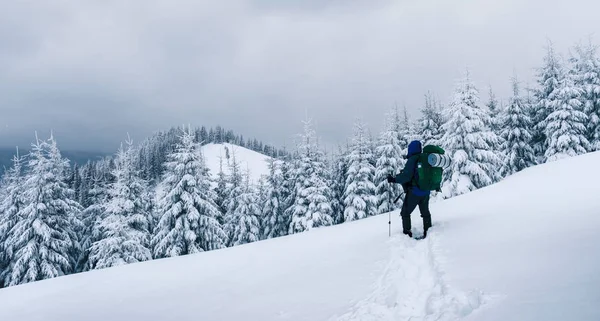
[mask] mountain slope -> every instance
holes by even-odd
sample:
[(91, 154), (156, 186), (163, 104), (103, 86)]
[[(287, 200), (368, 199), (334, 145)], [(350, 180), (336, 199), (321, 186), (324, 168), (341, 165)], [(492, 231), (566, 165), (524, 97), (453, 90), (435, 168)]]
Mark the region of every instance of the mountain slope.
[[(387, 236), (387, 215), (282, 238), (184, 257), (154, 261), (48, 280), (0, 290), (0, 319), (5, 320), (252, 320), (577, 320), (600, 320), (600, 278), (597, 273), (600, 269), (600, 204), (597, 200), (600, 173), (592, 168), (600, 162), (600, 152), (530, 168), (493, 186), (453, 199), (432, 204), (434, 226), (428, 240), (416, 241), (399, 235), (400, 222), (397, 213), (393, 213), (393, 238)], [(416, 213), (413, 218), (416, 231), (421, 228), (420, 219)]]
[(267, 175), (269, 171), (268, 170), (267, 161), (270, 157), (237, 145), (227, 143), (217, 144), (212, 143), (202, 146), (202, 152), (206, 162), (206, 165), (209, 169), (212, 176), (215, 177), (219, 173), (220, 159), (223, 161), (223, 173), (229, 173), (229, 165), (233, 160), (234, 154), (242, 172), (250, 171), (250, 179), (252, 183), (257, 183), (262, 175)]

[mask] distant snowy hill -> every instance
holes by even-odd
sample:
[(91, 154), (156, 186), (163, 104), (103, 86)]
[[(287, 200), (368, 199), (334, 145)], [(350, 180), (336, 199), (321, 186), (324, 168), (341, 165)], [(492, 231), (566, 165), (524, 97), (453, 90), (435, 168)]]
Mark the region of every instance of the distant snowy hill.
[[(600, 174), (595, 168), (600, 161), (600, 152), (529, 168), (497, 184), (453, 199), (432, 204), (434, 226), (427, 240), (417, 241), (400, 235), (400, 222), (397, 211), (393, 213), (393, 237), (388, 237), (388, 214), (286, 237), (178, 258), (158, 260), (42, 281), (0, 290), (0, 320), (34, 321), (175, 320), (262, 320), (350, 321), (435, 320), (505, 321), (510, 320), (600, 320), (600, 203), (598, 197)], [(215, 145), (206, 148), (211, 168), (222, 147)], [(415, 233), (421, 230), (419, 214), (414, 214)], [(245, 151), (238, 149), (241, 160)]]
[(233, 160), (233, 156), (235, 155), (236, 160), (240, 165), (242, 172), (250, 171), (250, 179), (252, 183), (257, 183), (262, 175), (267, 175), (269, 171), (267, 162), (270, 158), (270, 157), (243, 147), (228, 143), (218, 144), (213, 143), (202, 146), (202, 152), (211, 174), (214, 178), (219, 173), (220, 159), (223, 161), (223, 170), (225, 174), (229, 173), (229, 165)]

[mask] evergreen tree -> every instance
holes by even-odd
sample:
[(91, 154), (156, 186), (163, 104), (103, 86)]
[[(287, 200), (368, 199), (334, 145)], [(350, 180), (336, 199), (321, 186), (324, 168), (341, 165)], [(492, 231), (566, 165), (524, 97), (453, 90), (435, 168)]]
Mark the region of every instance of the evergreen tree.
[(490, 117), (490, 124), (487, 125), (495, 132), (499, 133), (500, 128), (499, 116), (501, 113), (502, 109), (496, 96), (491, 86), (489, 88), (489, 100), (486, 105), (488, 109)]
[(88, 196), (87, 201), (91, 204), (81, 212), (81, 220), (83, 224), (83, 229), (80, 237), (82, 250), (81, 255), (78, 261), (77, 268), (78, 272), (91, 270), (92, 268), (89, 261), (89, 256), (92, 244), (101, 238), (100, 224), (106, 212), (107, 196), (107, 191), (106, 184), (102, 176), (98, 174), (94, 174), (90, 177), (91, 183), (90, 189), (86, 193)]
[(249, 182), (249, 176), (246, 172), (244, 179), (244, 181), (238, 190), (240, 192), (235, 196), (235, 202), (231, 202), (230, 205), (231, 218), (228, 224), (228, 234), (231, 235), (230, 246), (235, 246), (254, 242), (260, 240), (260, 221), (261, 211), (258, 205), (258, 196), (256, 192)]
[(377, 205), (378, 213), (385, 213), (395, 209), (393, 202), (401, 192), (397, 184), (391, 184), (387, 182), (388, 175), (396, 175), (400, 169), (400, 162), (402, 158), (402, 152), (398, 140), (398, 133), (393, 123), (392, 113), (386, 117), (386, 128), (381, 134), (379, 141), (379, 145), (376, 149), (375, 153), (377, 158), (374, 182), (376, 186)]
[(219, 209), (220, 215), (216, 218), (220, 224), (224, 224), (224, 213), (228, 210), (226, 209), (227, 195), (227, 177), (223, 170), (223, 161), (222, 157), (219, 157), (219, 171), (217, 174), (215, 194), (216, 192), (216, 203)]
[(591, 145), (591, 151), (595, 151), (600, 150), (600, 59), (597, 54), (597, 47), (590, 43), (587, 46), (579, 45), (575, 47), (575, 53), (570, 59), (573, 67), (572, 71), (574, 78), (575, 86), (579, 87), (582, 91), (581, 101), (583, 104), (583, 112), (588, 116), (587, 129), (587, 138)]
[(19, 154), (17, 148), (17, 153), (13, 158), (13, 165), (4, 175), (0, 187), (0, 288), (4, 287), (4, 281), (7, 276), (8, 266), (13, 259), (12, 255), (14, 251), (6, 241), (10, 230), (15, 226), (19, 219), (18, 214), (24, 206), (25, 202), (23, 198), (23, 176), (22, 163), (23, 159)]
[(132, 140), (128, 139), (126, 148), (121, 146), (116, 156), (113, 172), (114, 182), (109, 185), (107, 202), (104, 207), (105, 211), (98, 227), (100, 236), (98, 240), (91, 245), (89, 256), (89, 266), (93, 269), (99, 269), (150, 260), (152, 258), (149, 246), (150, 237), (149, 224), (150, 213), (147, 212), (146, 183), (140, 176), (139, 172), (133, 167), (134, 151)]
[(270, 159), (268, 162), (269, 174), (266, 179), (267, 185), (265, 192), (265, 201), (262, 210), (263, 223), (262, 224), (262, 238), (265, 239), (273, 238), (287, 235), (290, 221), (285, 214), (285, 200), (289, 193), (285, 184), (284, 172), (283, 168), (284, 164), (282, 160)]
[(326, 167), (324, 161), (324, 155), (317, 145), (316, 135), (309, 120), (304, 123), (304, 133), (300, 136), (301, 138), (298, 148), (298, 155), (294, 167), (294, 201), (289, 210), (291, 217), (291, 223), (289, 229), (289, 234), (297, 233), (324, 226), (332, 225), (333, 221), (332, 217), (333, 213), (332, 202), (333, 194), (327, 180)]
[(243, 177), (240, 170), (240, 166), (236, 159), (236, 155), (234, 151), (229, 166), (229, 173), (227, 176), (226, 202), (225, 201), (226, 212), (224, 218), (224, 226), (228, 241), (228, 246), (232, 246), (236, 230), (239, 220), (236, 216), (236, 210), (238, 207), (238, 203), (243, 190)]
[(513, 91), (513, 95), (510, 100), (508, 108), (502, 112), (501, 131), (501, 136), (505, 142), (506, 156), (506, 162), (505, 166), (507, 174), (511, 175), (531, 166), (535, 165), (535, 155), (531, 143), (532, 135), (530, 131), (532, 127), (532, 123), (529, 117), (526, 105), (520, 95), (519, 85), (516, 77), (512, 79)]
[(378, 214), (376, 192), (376, 187), (373, 183), (375, 174), (375, 169), (370, 162), (373, 156), (370, 147), (370, 143), (367, 139), (365, 128), (361, 121), (357, 120), (354, 126), (353, 146), (348, 158), (349, 162), (344, 198), (345, 211), (344, 212), (344, 221), (346, 222), (361, 219)]
[(552, 110), (552, 100), (551, 96), (558, 87), (560, 82), (564, 77), (564, 73), (563, 68), (558, 56), (554, 52), (553, 46), (550, 42), (547, 48), (547, 52), (544, 58), (544, 65), (538, 70), (537, 81), (538, 87), (534, 92), (536, 103), (531, 110), (531, 117), (534, 124), (533, 136), (532, 141), (532, 145), (536, 154), (537, 162), (540, 163), (545, 160), (545, 154), (548, 147), (548, 140), (546, 134), (546, 121)]
[(191, 131), (191, 129), (183, 132), (180, 143), (176, 146), (176, 151), (169, 155), (163, 179), (164, 194), (158, 204), (158, 211), (161, 215), (152, 240), (154, 257), (159, 258), (172, 257), (223, 248), (227, 245), (226, 235), (217, 219), (220, 215), (220, 210), (215, 202), (216, 196), (210, 188), (210, 180), (208, 170), (205, 166), (203, 157)]
[(28, 162), (29, 172), (23, 183), (23, 204), (16, 215), (18, 220), (8, 234), (5, 244), (11, 261), (5, 273), (5, 284), (11, 286), (55, 277), (69, 274), (73, 272), (75, 266), (79, 248), (79, 244), (74, 229), (81, 225), (76, 217), (81, 209), (80, 205), (74, 200), (74, 193), (66, 184), (66, 174), (69, 167), (69, 162), (61, 156), (53, 136), (44, 142), (36, 138)]
[(428, 92), (425, 96), (425, 106), (421, 111), (422, 115), (419, 121), (419, 135), (422, 142), (423, 146), (431, 144), (432, 145), (438, 145), (441, 138), (442, 137), (441, 126), (443, 122), (440, 108), (438, 108), (437, 102), (432, 94)]
[(492, 184), (495, 180), (494, 175), (501, 166), (501, 158), (496, 151), (496, 146), (500, 143), (498, 137), (485, 125), (489, 123), (489, 115), (479, 104), (478, 92), (471, 80), (467, 71), (465, 79), (459, 83), (455, 91), (455, 97), (445, 112), (444, 117), (446, 121), (443, 126), (444, 135), (441, 140), (441, 145), (446, 149), (452, 160), (452, 166), (446, 171), (447, 182), (443, 191), (446, 198), (458, 195)]
[(545, 153), (546, 162), (587, 153), (591, 148), (586, 136), (587, 133), (586, 126), (588, 119), (587, 115), (581, 111), (583, 107), (581, 100), (584, 93), (582, 89), (575, 85), (574, 75), (570, 74), (563, 77), (560, 81), (557, 87), (549, 96), (549, 107), (552, 111), (545, 121), (545, 129), (546, 145), (548, 148)]
[(333, 158), (331, 165), (331, 182), (333, 197), (332, 207), (333, 211), (333, 224), (340, 224), (344, 222), (344, 207), (343, 203), (345, 184), (346, 184), (348, 161), (348, 151), (339, 146), (337, 154)]
[(397, 124), (397, 131), (399, 135), (399, 140), (400, 148), (404, 150), (408, 147), (409, 143), (414, 140), (419, 138), (413, 127), (411, 126), (410, 119), (406, 107), (404, 107), (402, 117), (400, 117), (396, 107), (395, 113), (393, 117), (394, 121), (394, 124)]

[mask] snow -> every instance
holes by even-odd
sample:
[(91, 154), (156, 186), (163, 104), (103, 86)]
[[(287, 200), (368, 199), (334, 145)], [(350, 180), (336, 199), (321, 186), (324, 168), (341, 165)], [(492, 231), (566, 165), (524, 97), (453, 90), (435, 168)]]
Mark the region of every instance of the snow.
[[(268, 175), (269, 171), (267, 162), (270, 157), (264, 155), (254, 151), (229, 143), (217, 144), (212, 143), (202, 146), (201, 150), (206, 161), (206, 165), (209, 170), (212, 177), (216, 179), (220, 167), (219, 160), (221, 156), (223, 160), (223, 172), (227, 174), (229, 173), (228, 161), (231, 161), (234, 153), (235, 153), (236, 160), (240, 165), (240, 169), (245, 173), (249, 168), (251, 184), (257, 184), (262, 175)], [(229, 154), (229, 160), (225, 157)], [(228, 149), (230, 153), (226, 153)]]
[[(472, 321), (523, 320), (600, 320), (600, 232), (600, 205), (597, 201), (599, 173), (594, 167), (600, 162), (600, 153), (593, 153), (529, 168), (491, 186), (431, 205), (434, 224), (426, 240), (418, 241), (400, 235), (401, 226), (397, 211), (392, 213), (394, 236), (388, 237), (388, 214), (331, 227), (326, 227), (295, 235), (182, 257), (158, 260), (56, 278), (0, 290), (0, 320), (55, 320), (66, 321), (99, 320), (323, 320), (327, 321), (374, 320), (463, 320)], [(418, 216), (414, 213), (414, 233), (422, 231)]]

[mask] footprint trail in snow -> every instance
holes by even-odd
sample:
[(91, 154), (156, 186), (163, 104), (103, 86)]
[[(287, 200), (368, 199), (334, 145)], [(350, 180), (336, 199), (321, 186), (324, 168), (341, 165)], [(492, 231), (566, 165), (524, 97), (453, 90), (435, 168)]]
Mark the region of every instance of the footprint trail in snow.
[(471, 314), (484, 303), (485, 297), (480, 291), (463, 292), (453, 288), (444, 282), (443, 275), (436, 260), (434, 251), (435, 241), (435, 236), (419, 241), (414, 240), (404, 236), (396, 236), (389, 240), (390, 258), (379, 279), (374, 285), (374, 290), (369, 296), (355, 305), (350, 311), (343, 315), (332, 319), (338, 321), (352, 321), (356, 320), (367, 321), (407, 320), (416, 321), (440, 321), (459, 320)]

